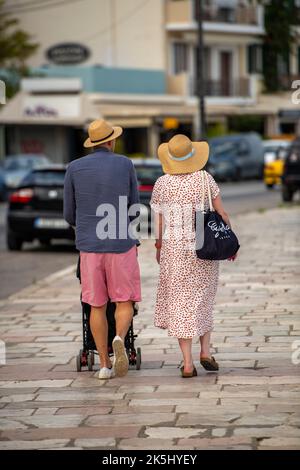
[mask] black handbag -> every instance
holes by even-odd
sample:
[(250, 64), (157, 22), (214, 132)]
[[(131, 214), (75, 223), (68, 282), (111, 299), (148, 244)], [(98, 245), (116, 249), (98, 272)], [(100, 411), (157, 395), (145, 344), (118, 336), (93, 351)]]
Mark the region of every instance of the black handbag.
[[(230, 227), (226, 223), (218, 213), (214, 211), (208, 177), (206, 172), (202, 170), (202, 196), (201, 213), (200, 215), (204, 217), (203, 231), (204, 229), (203, 241), (203, 245), (200, 249), (196, 249), (196, 254), (199, 259), (208, 260), (225, 260), (231, 258), (236, 254), (240, 247), (237, 237)], [(206, 213), (204, 207), (205, 188), (204, 185), (204, 177), (206, 177), (208, 187), (209, 209)], [(199, 212), (196, 216), (196, 235), (199, 228), (197, 221), (199, 216)]]

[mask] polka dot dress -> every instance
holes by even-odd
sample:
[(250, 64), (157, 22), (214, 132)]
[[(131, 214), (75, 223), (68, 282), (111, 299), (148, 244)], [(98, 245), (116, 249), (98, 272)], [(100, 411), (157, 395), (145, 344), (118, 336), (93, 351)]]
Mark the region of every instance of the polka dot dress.
[[(152, 195), (151, 206), (154, 212), (163, 214), (166, 230), (162, 245), (156, 307), (154, 320), (155, 326), (168, 330), (169, 336), (180, 338), (192, 338), (196, 336), (201, 336), (213, 329), (213, 307), (217, 290), (219, 271), (219, 261), (199, 260), (195, 252), (195, 233), (191, 234), (190, 230), (195, 226), (195, 211), (201, 209), (202, 193), (202, 182), (201, 171), (190, 174), (182, 175), (164, 175), (157, 180)], [(216, 198), (219, 193), (219, 188), (212, 176), (207, 173), (212, 197)], [(204, 178), (204, 205), (207, 210), (209, 206), (207, 182)]]

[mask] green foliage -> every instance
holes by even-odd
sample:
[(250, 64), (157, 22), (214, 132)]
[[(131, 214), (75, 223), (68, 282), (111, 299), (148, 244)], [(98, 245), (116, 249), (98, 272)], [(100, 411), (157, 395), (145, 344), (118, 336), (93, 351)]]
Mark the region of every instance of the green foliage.
[(19, 23), (18, 19), (13, 18), (4, 11), (4, 0), (0, 0), (0, 70), (3, 70), (0, 77), (6, 82), (8, 97), (12, 96), (17, 90), (18, 86), (18, 79), (15, 78), (28, 75), (28, 70), (26, 66), (26, 60), (35, 52), (39, 45), (33, 42), (32, 43), (30, 34), (19, 28)]
[(216, 137), (222, 136), (227, 134), (227, 132), (225, 124), (221, 122), (211, 125), (212, 124), (208, 124), (207, 128), (208, 127), (206, 135), (206, 137), (210, 139)]
[(279, 62), (285, 65), (286, 75), (289, 75), (289, 62), (292, 46), (295, 40), (296, 31), (294, 26), (299, 24), (299, 8), (296, 7), (295, 0), (270, 0), (267, 2), (263, 2), (265, 6), (265, 28), (266, 32), (264, 40), (264, 79), (266, 91), (273, 92), (280, 90), (284, 85), (280, 75), (279, 66)]
[(235, 132), (256, 132), (262, 135), (264, 134), (264, 118), (260, 116), (254, 115), (244, 115), (240, 116), (232, 116), (228, 118), (228, 129), (230, 133)]

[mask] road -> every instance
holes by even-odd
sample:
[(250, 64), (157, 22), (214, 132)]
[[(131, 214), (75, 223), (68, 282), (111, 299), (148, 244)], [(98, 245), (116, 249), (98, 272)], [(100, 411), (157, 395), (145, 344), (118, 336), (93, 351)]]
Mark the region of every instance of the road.
[[(41, 247), (38, 243), (32, 244), (25, 244), (22, 252), (9, 252), (6, 250), (5, 235), (5, 221), (6, 205), (0, 203), (0, 299), (3, 299), (23, 288), (47, 276), (76, 262), (77, 258), (77, 253), (73, 246), (69, 244), (56, 243), (49, 247)], [(234, 183), (225, 183), (220, 185), (226, 211), (231, 215), (246, 213), (250, 211), (261, 210), (275, 207), (281, 202), (280, 189), (276, 188), (271, 191), (266, 189), (262, 182), (254, 181), (248, 182)]]

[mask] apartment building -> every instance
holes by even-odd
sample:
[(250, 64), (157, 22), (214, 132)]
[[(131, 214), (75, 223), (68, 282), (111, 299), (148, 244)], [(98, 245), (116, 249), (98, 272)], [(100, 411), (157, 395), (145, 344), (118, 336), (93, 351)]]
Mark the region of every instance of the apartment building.
[[(285, 132), (293, 133), (300, 132), (299, 118), (291, 99), (291, 84), (286, 75), (286, 71), (282, 69), (282, 79), (289, 91), (274, 95), (263, 94), (263, 82), (262, 78), (263, 66), (264, 8), (259, 2), (244, 0), (203, 0), (204, 60), (204, 87), (206, 98), (208, 117), (210, 123), (222, 122), (226, 125), (231, 116), (261, 116), (264, 134), (269, 136)], [(193, 97), (196, 89), (197, 31), (195, 0), (166, 0), (167, 64), (169, 89)], [(295, 47), (290, 59), (290, 75), (296, 79), (300, 77), (300, 43)]]
[[(5, 9), (20, 20), (21, 27), (30, 32), (39, 45), (37, 52), (27, 62), (36, 78), (23, 81), (20, 93), (0, 110), (0, 124), (6, 153), (38, 150), (49, 154), (54, 160), (66, 162), (82, 153), (81, 143), (88, 124), (92, 119), (103, 117), (126, 128), (120, 149), (130, 154), (154, 155), (158, 144), (176, 131), (193, 135), (197, 123), (198, 107), (195, 95), (196, 87), (197, 31), (194, 0), (71, 0), (67, 2), (54, 0), (21, 6), (14, 0), (6, 0)], [(262, 94), (262, 44), (264, 32), (264, 12), (262, 6), (246, 0), (203, 0), (205, 57), (204, 68), (206, 103), (209, 124), (222, 123), (226, 128), (232, 116), (260, 115), (264, 124), (264, 133), (271, 136), (287, 129), (294, 131), (300, 125), (288, 92), (276, 96)], [(295, 77), (300, 72), (299, 59), (295, 54), (290, 64)]]

